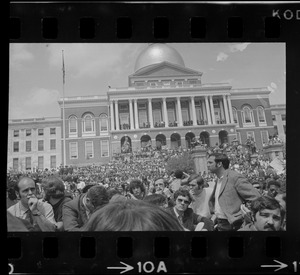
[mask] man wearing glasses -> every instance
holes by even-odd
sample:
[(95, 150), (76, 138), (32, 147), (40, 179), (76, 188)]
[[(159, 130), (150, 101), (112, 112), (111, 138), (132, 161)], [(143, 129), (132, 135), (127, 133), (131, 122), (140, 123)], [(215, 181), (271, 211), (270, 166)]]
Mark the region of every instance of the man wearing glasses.
[(203, 227), (202, 230), (212, 231), (213, 229), (213, 225), (212, 221), (206, 218), (196, 214), (194, 213), (193, 209), (188, 207), (192, 201), (193, 200), (191, 195), (189, 191), (185, 189), (179, 188), (174, 194), (174, 196), (175, 206), (167, 209), (165, 210), (167, 211), (177, 218), (179, 222), (185, 230), (189, 231), (193, 231), (198, 230), (199, 226), (198, 227), (196, 226), (201, 222)]

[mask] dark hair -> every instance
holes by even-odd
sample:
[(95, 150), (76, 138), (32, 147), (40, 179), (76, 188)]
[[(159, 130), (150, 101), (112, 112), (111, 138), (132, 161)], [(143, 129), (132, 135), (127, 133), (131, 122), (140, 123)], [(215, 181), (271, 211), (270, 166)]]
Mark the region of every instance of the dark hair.
[(279, 189), (281, 187), (281, 183), (275, 180), (271, 180), (267, 182), (267, 189), (272, 185), (274, 185), (278, 187)]
[(227, 155), (226, 154), (218, 153), (213, 153), (208, 156), (210, 157), (215, 157), (215, 160), (213, 160), (217, 163), (221, 162), (223, 166), (223, 167), (226, 171), (229, 167), (230, 161)]
[(165, 202), (166, 204), (166, 196), (165, 196), (162, 194), (153, 194), (149, 195), (146, 195), (148, 196), (144, 197), (143, 201), (148, 202), (148, 203), (160, 206), (164, 204)]
[(121, 201), (108, 204), (94, 212), (87, 223), (82, 230), (85, 231), (183, 231), (183, 229), (176, 218), (166, 211), (159, 207), (140, 200), (127, 200), (125, 201)]
[(111, 188), (107, 190), (109, 200), (116, 194), (121, 194), (120, 191), (115, 188)]
[(183, 196), (188, 197), (190, 202), (194, 201), (193, 200), (193, 199), (190, 193), (187, 189), (179, 188), (176, 192), (175, 190), (174, 197), (175, 202), (178, 196)]
[(92, 187), (96, 185), (94, 184), (88, 184), (86, 185), (82, 188), (81, 193), (87, 193), (87, 191)]
[(194, 174), (190, 175), (190, 176), (188, 180), (188, 184), (189, 183), (194, 180), (196, 179), (198, 181), (196, 181), (198, 186), (204, 185), (204, 180), (202, 176), (198, 174)]
[(134, 179), (130, 182), (129, 187), (130, 194), (131, 192), (133, 195), (133, 189), (140, 187), (138, 188), (140, 188), (142, 193), (145, 193), (145, 188), (142, 182), (138, 179)]
[(64, 195), (65, 187), (63, 182), (62, 179), (56, 176), (50, 176), (42, 180), (42, 186), (44, 190), (45, 194), (45, 198), (47, 201), (50, 197), (57, 198), (62, 198)]
[(278, 201), (274, 198), (272, 198), (268, 196), (261, 196), (251, 202), (251, 206), (250, 207), (252, 212), (255, 218), (256, 213), (261, 211), (265, 209), (273, 210), (278, 209), (280, 209), (281, 216), (282, 220), (284, 216), (284, 210), (280, 205)]
[(176, 170), (174, 174), (175, 177), (181, 179), (183, 176), (183, 171), (181, 170)]
[(107, 191), (104, 186), (98, 185), (93, 185), (87, 192), (87, 196), (91, 201), (92, 204), (96, 207), (98, 207), (108, 203), (109, 201), (109, 199)]

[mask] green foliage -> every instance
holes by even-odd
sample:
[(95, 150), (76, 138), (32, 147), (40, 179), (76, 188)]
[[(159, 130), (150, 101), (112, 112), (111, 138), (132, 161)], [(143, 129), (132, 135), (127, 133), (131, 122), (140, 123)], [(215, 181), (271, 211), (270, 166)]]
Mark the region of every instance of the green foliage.
[(169, 174), (179, 169), (180, 170), (181, 170), (184, 172), (189, 173), (190, 170), (194, 170), (194, 162), (190, 153), (186, 152), (185, 152), (180, 156), (175, 156), (171, 158), (167, 161), (166, 169)]

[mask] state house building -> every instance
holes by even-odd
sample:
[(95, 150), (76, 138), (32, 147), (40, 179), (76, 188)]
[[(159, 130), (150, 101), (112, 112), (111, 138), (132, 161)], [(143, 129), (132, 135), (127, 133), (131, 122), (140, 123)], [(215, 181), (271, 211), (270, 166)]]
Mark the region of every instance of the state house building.
[[(63, 117), (63, 105), (65, 110), (66, 156), (66, 165), (79, 165), (108, 162), (114, 154), (136, 151), (150, 145), (155, 148), (165, 147), (170, 148), (189, 148), (194, 137), (198, 138), (209, 146), (230, 142), (236, 137), (243, 145), (248, 137), (252, 137), (256, 143), (257, 148), (262, 148), (263, 144), (267, 142), (269, 135), (274, 135), (274, 129), (269, 99), (270, 92), (266, 87), (260, 88), (233, 89), (228, 83), (202, 83), (202, 72), (186, 67), (180, 53), (170, 46), (165, 44), (150, 44), (139, 55), (136, 60), (134, 72), (128, 76), (128, 87), (121, 87), (109, 88), (106, 96), (92, 96), (70, 97), (61, 98), (58, 102), (61, 109), (61, 122)], [(62, 145), (61, 160), (64, 151)]]

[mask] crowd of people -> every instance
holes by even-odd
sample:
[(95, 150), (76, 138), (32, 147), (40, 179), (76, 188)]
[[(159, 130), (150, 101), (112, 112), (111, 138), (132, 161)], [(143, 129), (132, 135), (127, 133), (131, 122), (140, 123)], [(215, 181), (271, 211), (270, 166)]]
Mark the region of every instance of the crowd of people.
[(179, 158), (188, 150), (174, 149), (148, 150), (116, 155), (113, 161), (107, 164), (78, 167), (60, 167), (51, 170), (25, 171), (7, 171), (7, 221), (8, 231), (166, 231), (270, 231), (286, 230), (286, 169), (279, 173), (271, 166), (271, 162), (260, 152), (252, 159), (247, 146), (222, 144), (222, 146), (206, 147), (208, 172), (195, 173), (191, 167), (185, 170), (176, 169), (170, 172), (167, 168), (168, 161), (173, 158)]

